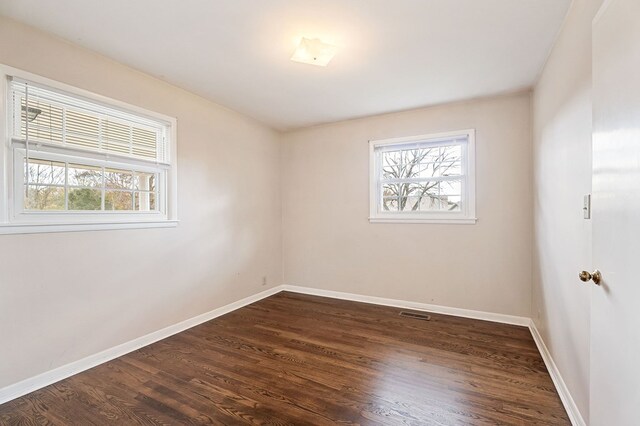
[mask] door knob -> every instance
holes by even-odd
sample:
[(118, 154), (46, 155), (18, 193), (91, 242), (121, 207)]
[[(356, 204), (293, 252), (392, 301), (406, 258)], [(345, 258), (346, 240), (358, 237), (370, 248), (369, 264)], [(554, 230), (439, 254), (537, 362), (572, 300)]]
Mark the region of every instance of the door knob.
[(602, 276), (600, 271), (596, 269), (593, 273), (589, 273), (588, 271), (580, 271), (579, 276), (580, 280), (584, 282), (589, 282), (587, 281), (592, 280), (596, 285), (600, 285), (601, 279), (602, 281)]

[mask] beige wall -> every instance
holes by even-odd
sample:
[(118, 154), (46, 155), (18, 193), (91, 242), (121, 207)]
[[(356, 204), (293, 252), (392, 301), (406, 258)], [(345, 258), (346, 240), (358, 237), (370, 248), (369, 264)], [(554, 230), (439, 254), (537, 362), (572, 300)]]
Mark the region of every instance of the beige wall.
[(591, 222), (582, 218), (582, 196), (590, 192), (592, 171), (591, 160), (591, 22), (603, 0), (574, 0), (563, 29), (534, 92), (533, 100), (534, 134), (534, 241), (533, 318), (584, 419), (588, 422), (589, 408), (589, 376), (590, 288), (577, 280), (577, 273), (583, 269), (591, 270)]
[(178, 121), (178, 214), (181, 222), (178, 228), (0, 236), (0, 387), (79, 359), (264, 290), (262, 276), (268, 276), (268, 287), (281, 284), (281, 209), (278, 135), (260, 124), (189, 93), (25, 26), (0, 18), (0, 62), (103, 95), (175, 117)]
[[(531, 303), (531, 190), (530, 95), (522, 94), (467, 102), (378, 116), (295, 131), (283, 135), (283, 216), (284, 280), (287, 284), (507, 314), (529, 316)], [(474, 225), (402, 224), (372, 224), (368, 223), (369, 205), (369, 165), (368, 140), (389, 138), (464, 129), (476, 128), (477, 210), (478, 223)]]
[[(602, 0), (577, 0), (531, 100), (527, 93), (471, 101), (331, 124), (278, 135), (259, 123), (98, 55), (0, 17), (0, 62), (113, 98), (178, 118), (179, 216), (181, 222), (178, 228), (0, 236), (0, 387), (49, 370), (282, 283), (514, 315), (533, 316), (584, 417), (588, 416), (589, 292), (575, 281), (576, 271), (590, 267), (590, 223), (581, 219), (580, 202), (591, 183), (590, 20)], [(464, 129), (477, 130), (477, 225), (375, 224), (368, 223), (368, 140)], [(533, 184), (530, 116), (533, 112)], [(260, 284), (265, 274), (270, 282), (266, 288)]]

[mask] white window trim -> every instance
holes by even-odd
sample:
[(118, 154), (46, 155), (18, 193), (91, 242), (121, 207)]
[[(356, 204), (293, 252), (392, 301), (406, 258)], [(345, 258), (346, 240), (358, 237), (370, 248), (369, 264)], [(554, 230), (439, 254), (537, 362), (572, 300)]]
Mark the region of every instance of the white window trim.
[[(174, 227), (178, 225), (177, 210), (177, 122), (174, 118), (106, 97), (15, 68), (0, 64), (0, 131), (3, 138), (0, 154), (0, 234), (12, 234), (60, 232)], [(169, 165), (164, 173), (166, 177), (161, 184), (165, 186), (165, 198), (159, 201), (163, 203), (164, 212), (95, 212), (91, 213), (83, 212), (31, 212), (23, 214), (16, 214), (16, 198), (14, 194), (16, 158), (19, 154), (20, 148), (12, 147), (10, 131), (11, 131), (8, 103), (9, 83), (10, 76), (34, 82), (128, 112), (135, 113), (168, 123), (170, 127), (168, 161)], [(66, 157), (73, 156), (73, 149), (64, 149), (48, 144), (41, 144), (39, 151), (49, 158), (64, 153)], [(114, 157), (109, 163), (115, 166), (131, 167), (133, 162), (136, 169), (144, 168), (143, 162)], [(83, 152), (83, 163), (92, 158), (99, 160), (100, 154)]]
[[(370, 175), (369, 185), (370, 189), (370, 206), (369, 223), (395, 223), (418, 224), (422, 223), (441, 224), (473, 224), (477, 223), (476, 212), (475, 185), (475, 128), (465, 130), (396, 138), (369, 141)], [(431, 140), (435, 143), (441, 139), (449, 139), (462, 136), (468, 139), (466, 155), (463, 155), (463, 162), (462, 166), (465, 171), (466, 180), (463, 186), (465, 192), (463, 196), (464, 204), (464, 210), (460, 212), (438, 213), (425, 212), (417, 213), (381, 213), (378, 208), (379, 178), (379, 167), (377, 160), (376, 149), (380, 147), (417, 142), (427, 142)]]

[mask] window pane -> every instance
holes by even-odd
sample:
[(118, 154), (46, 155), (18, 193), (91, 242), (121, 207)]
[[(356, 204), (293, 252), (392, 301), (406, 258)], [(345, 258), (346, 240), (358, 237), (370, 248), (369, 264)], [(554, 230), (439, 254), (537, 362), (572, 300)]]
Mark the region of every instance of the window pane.
[(437, 165), (434, 171), (434, 176), (457, 176), (461, 175), (461, 161), (456, 161), (452, 162), (443, 162)]
[(404, 183), (398, 184), (399, 192), (399, 196), (420, 196), (424, 189), (424, 188), (429, 186), (433, 184), (433, 182), (429, 182), (427, 183)]
[(382, 152), (382, 178), (387, 179), (397, 178), (400, 173), (400, 168), (401, 166), (399, 158), (399, 151), (395, 151), (391, 152)]
[(462, 149), (461, 145), (449, 145), (451, 146), (446, 146), (439, 148), (441, 149), (442, 161), (460, 161), (462, 153)]
[(396, 151), (382, 152), (382, 179), (403, 179), (426, 178), (461, 175), (462, 169), (462, 148), (459, 144), (450, 146), (442, 146), (430, 148), (415, 148)]
[(441, 147), (434, 147), (430, 148), (424, 148), (420, 156), (420, 163), (436, 163), (442, 161), (441, 152), (442, 154)]
[(431, 211), (435, 210), (450, 211), (455, 211), (460, 210), (461, 192), (461, 181), (443, 181), (439, 182), (430, 182), (424, 185), (424, 196), (420, 198), (419, 209), (421, 211)]
[(25, 184), (28, 180), (28, 184), (41, 184), (64, 185), (65, 181), (65, 164), (63, 163), (31, 158), (25, 160)]
[(418, 183), (403, 183), (383, 184), (381, 197), (382, 201), (382, 210), (389, 211), (397, 210), (401, 212), (422, 211), (435, 211), (439, 210), (450, 211), (456, 211), (460, 210), (461, 197), (462, 191), (462, 184), (461, 180), (454, 180), (450, 181), (430, 181)]
[(108, 191), (108, 189), (105, 193), (105, 210), (132, 210), (133, 206), (133, 197), (131, 192), (123, 191)]
[(420, 163), (420, 158), (422, 154), (419, 149), (408, 149), (401, 152), (402, 164), (405, 169), (415, 164)]
[(384, 197), (388, 197), (397, 196), (399, 191), (399, 184), (383, 184), (382, 187), (382, 196)]
[(394, 151), (383, 151), (383, 158), (385, 161), (385, 165), (386, 163), (393, 164), (397, 164), (401, 162), (401, 150), (398, 150)]
[(429, 157), (430, 162), (425, 162), (421, 164), (419, 177), (424, 178), (460, 175), (462, 171), (461, 164), (460, 146), (440, 147), (436, 149), (437, 155)]
[(438, 165), (437, 163), (422, 163), (419, 165), (418, 172), (418, 176), (416, 177), (423, 178), (429, 178), (433, 177), (438, 176), (436, 172)]
[(436, 211), (441, 210), (441, 203), (436, 193), (430, 193), (425, 196), (421, 198), (419, 206), (419, 211)]
[(132, 189), (132, 172), (128, 170), (109, 169), (105, 169), (105, 184), (106, 188), (117, 189)]
[(102, 206), (102, 191), (98, 189), (82, 188), (70, 188), (68, 196), (68, 210), (101, 210)]
[(461, 165), (461, 161), (449, 162), (423, 163), (419, 163), (401, 167), (389, 168), (383, 171), (383, 179), (401, 179), (418, 178), (425, 179), (446, 176), (460, 176), (462, 171)]
[(135, 192), (135, 211), (151, 211), (156, 210), (155, 199), (155, 193), (151, 192)]
[[(411, 155), (407, 157), (407, 162), (403, 164), (403, 168), (401, 170), (401, 178), (415, 178), (419, 177), (420, 172), (422, 168), (419, 155), (415, 155), (411, 154)], [(415, 151), (412, 153), (416, 153), (419, 151)]]
[(155, 191), (155, 174), (151, 173), (137, 172), (133, 172), (133, 184), (135, 189), (146, 191)]
[(440, 194), (440, 181), (429, 181), (421, 183), (403, 183), (383, 186), (390, 186), (389, 192), (398, 191), (398, 210), (402, 212), (408, 212), (440, 210), (443, 203)]
[(428, 186), (434, 184), (434, 182), (420, 184), (422, 183), (405, 183), (383, 184), (382, 187), (382, 197), (399, 196), (416, 196), (420, 194), (426, 185)]
[(408, 149), (408, 150), (385, 152), (382, 153), (382, 177), (385, 179), (398, 179), (419, 178), (424, 168), (425, 159), (434, 149)]
[(25, 185), (25, 199), (24, 206), (25, 210), (34, 210), (38, 211), (55, 210), (64, 210), (65, 206), (65, 192), (64, 187), (58, 186), (47, 186), (29, 185), (27, 189)]
[(441, 207), (442, 209), (450, 211), (461, 211), (461, 205), (462, 182), (458, 180), (453, 181), (444, 181), (440, 183), (440, 198), (443, 203)]
[(397, 212), (398, 210), (398, 199), (396, 198), (383, 198), (382, 207), (383, 211), (388, 211)]
[(438, 194), (439, 186), (439, 182), (429, 182), (421, 184), (421, 188), (418, 194), (417, 201), (412, 207), (414, 211), (426, 211), (439, 210)]
[(456, 212), (457, 211), (461, 211), (462, 209), (462, 197), (460, 196), (449, 196), (448, 199), (448, 203), (447, 210)]
[(408, 212), (419, 211), (421, 200), (425, 197), (419, 196), (412, 196), (408, 197), (400, 197), (399, 202), (399, 210), (404, 212)]
[(462, 192), (462, 185), (460, 180), (452, 180), (450, 181), (442, 181), (440, 184), (440, 191), (441, 195), (445, 196), (456, 195), (460, 195)]
[(102, 169), (99, 167), (74, 164), (69, 164), (68, 177), (70, 186), (95, 187), (102, 187)]

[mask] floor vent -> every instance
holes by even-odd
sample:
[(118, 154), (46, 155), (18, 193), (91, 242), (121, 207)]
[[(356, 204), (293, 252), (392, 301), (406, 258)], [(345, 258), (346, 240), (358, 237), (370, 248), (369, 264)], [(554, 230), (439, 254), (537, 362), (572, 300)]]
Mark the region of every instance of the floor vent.
[(429, 321), (431, 318), (431, 316), (427, 314), (421, 313), (411, 312), (405, 311), (401, 311), (399, 315), (404, 317), (422, 320)]

